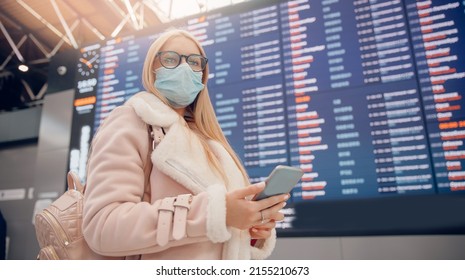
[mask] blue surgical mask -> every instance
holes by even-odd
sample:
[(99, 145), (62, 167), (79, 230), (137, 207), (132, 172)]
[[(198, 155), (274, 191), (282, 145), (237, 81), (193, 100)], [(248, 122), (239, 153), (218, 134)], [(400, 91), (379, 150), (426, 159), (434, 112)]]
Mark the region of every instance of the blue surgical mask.
[(176, 108), (182, 108), (192, 104), (199, 93), (204, 87), (202, 83), (202, 72), (194, 72), (187, 63), (181, 63), (178, 67), (171, 69), (161, 67), (155, 70), (156, 76), (156, 80), (154, 84), (157, 90), (166, 98), (167, 98), (171, 105)]

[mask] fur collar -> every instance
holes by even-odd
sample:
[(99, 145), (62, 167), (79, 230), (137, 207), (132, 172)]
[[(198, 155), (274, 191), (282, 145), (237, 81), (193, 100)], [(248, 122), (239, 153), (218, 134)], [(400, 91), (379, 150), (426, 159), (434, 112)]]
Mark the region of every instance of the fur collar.
[[(137, 94), (128, 100), (127, 104), (132, 106), (139, 117), (148, 124), (155, 126), (163, 127), (166, 133), (163, 139), (153, 152), (151, 157), (153, 163), (158, 169), (189, 189), (192, 193), (197, 194), (208, 189), (209, 186), (216, 185), (221, 185), (228, 190), (234, 188), (243, 187), (244, 183), (232, 181), (226, 184), (219, 175), (213, 172), (203, 151), (200, 141), (194, 132), (191, 131), (183, 118), (170, 107), (165, 104), (154, 95), (146, 92), (142, 92)], [(241, 178), (237, 172), (240, 172), (224, 148), (220, 144), (213, 141), (209, 141), (209, 145), (220, 162), (229, 178)]]
[(168, 106), (153, 94), (146, 92), (139, 92), (139, 93), (130, 98), (126, 103), (134, 108), (139, 117), (146, 123), (152, 125), (166, 128), (171, 126), (174, 123), (180, 119), (182, 119), (172, 108)]

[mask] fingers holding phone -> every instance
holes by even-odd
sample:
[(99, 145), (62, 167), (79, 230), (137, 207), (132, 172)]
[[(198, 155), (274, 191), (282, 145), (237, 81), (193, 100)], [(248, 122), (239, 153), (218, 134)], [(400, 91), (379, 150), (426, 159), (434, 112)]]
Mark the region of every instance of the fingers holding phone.
[(279, 221), (284, 220), (284, 215), (279, 211), (284, 208), (286, 204), (286, 201), (290, 198), (289, 193), (284, 195), (277, 195), (266, 198), (256, 202), (260, 210), (259, 223), (264, 223), (270, 220)]
[(252, 201), (245, 198), (248, 197), (252, 197), (263, 190), (265, 186), (264, 182), (254, 184), (244, 188), (231, 191), (226, 194), (226, 225), (234, 227), (240, 229), (248, 229), (256, 223), (260, 216), (260, 208), (256, 201)]
[(268, 221), (280, 221), (284, 219), (284, 215), (279, 211), (286, 206), (285, 200), (286, 202), (290, 197), (289, 193), (292, 189), (300, 180), (304, 173), (300, 168), (288, 166), (278, 165), (269, 175), (265, 182), (266, 184), (265, 189), (255, 196), (254, 199), (259, 203), (260, 211), (260, 223), (265, 223)]
[[(227, 225), (241, 229), (249, 229), (255, 225), (262, 224), (272, 221), (280, 221), (284, 219), (284, 215), (279, 211), (286, 206), (285, 202), (290, 198), (289, 192), (297, 183), (303, 175), (303, 171), (298, 168), (279, 165), (273, 171), (267, 179), (265, 183), (261, 182), (242, 189), (235, 190), (227, 193), (226, 198), (226, 221)], [(249, 197), (253, 197), (252, 201), (246, 198)]]
[(278, 212), (285, 206), (285, 201), (289, 198), (288, 194), (279, 195), (271, 197), (258, 201), (249, 200), (245, 197), (256, 195), (264, 189), (266, 183), (262, 182), (260, 183), (254, 184), (245, 188), (231, 191), (226, 194), (226, 221), (227, 225), (241, 229), (248, 229), (255, 225), (260, 224), (265, 222), (265, 216), (267, 221), (272, 220), (279, 221), (283, 219), (284, 215)]
[(254, 226), (248, 230), (250, 234), (252, 239), (264, 239), (268, 238), (271, 234), (272, 229), (274, 229), (276, 225), (276, 222), (272, 220), (271, 220), (267, 222), (266, 223)]
[(284, 202), (290, 197), (289, 193), (292, 189), (300, 180), (304, 173), (300, 168), (292, 167), (291, 166), (277, 165), (265, 181), (266, 185), (264, 189), (253, 198), (259, 202), (261, 210), (261, 222), (263, 222), (267, 219), (272, 219), (276, 221), (284, 220), (284, 215), (279, 212), (286, 205)]

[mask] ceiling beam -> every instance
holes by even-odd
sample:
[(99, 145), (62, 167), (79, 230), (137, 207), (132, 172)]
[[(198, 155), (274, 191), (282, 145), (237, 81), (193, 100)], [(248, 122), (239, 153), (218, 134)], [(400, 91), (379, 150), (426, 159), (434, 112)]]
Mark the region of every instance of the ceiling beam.
[(157, 5), (153, 5), (155, 4), (151, 1), (147, 0), (143, 0), (143, 4), (151, 10), (155, 15), (160, 22), (164, 23), (169, 21), (169, 19), (166, 14), (163, 13)]
[(25, 89), (27, 94), (28, 94), (30, 100), (35, 100), (36, 98), (36, 97), (28, 82), (23, 79), (20, 80), (23, 85)]
[[(2, 64), (1, 66), (0, 64), (0, 71), (4, 70), (6, 66), (15, 54), (14, 51), (11, 51), (11, 53), (9, 55)], [(20, 48), (23, 44), (26, 41), (27, 37), (25, 34), (21, 39), (16, 46), (18, 48)]]
[[(111, 38), (112, 36), (113, 38), (117, 36), (123, 27), (128, 21), (130, 17), (130, 15), (128, 14), (126, 14), (122, 21), (120, 23), (111, 34)], [(138, 9), (141, 4), (138, 2), (134, 5), (134, 9)]]
[[(115, 0), (109, 0), (105, 1), (110, 8), (120, 16), (125, 23), (128, 21), (128, 14), (123, 11), (114, 1)], [(136, 29), (132, 24), (131, 26), (135, 31)]]
[(146, 25), (145, 26), (144, 15), (144, 5), (140, 5), (139, 10), (139, 25), (142, 30)]
[[(57, 53), (61, 46), (65, 41), (66, 37), (64, 35), (55, 47), (50, 53), (50, 57), (52, 57)], [(72, 32), (77, 27), (80, 21), (78, 18), (71, 26), (70, 29)]]
[[(29, 37), (43, 54), (46, 57), (38, 59), (27, 61), (21, 61), (30, 64), (37, 64), (48, 63), (53, 56), (58, 52), (62, 45), (65, 41), (65, 37), (62, 37), (55, 47), (53, 48), (51, 52), (47, 52), (47, 51), (43, 46), (35, 37), (32, 33), (27, 35), (24, 35), (7, 58), (3, 62), (0, 66), (0, 71), (3, 71), (16, 53), (15, 53), (14, 49), (19, 49), (24, 43), (27, 39)], [(70, 31), (74, 31), (74, 30), (80, 23), (79, 18), (73, 22), (70, 28)], [(0, 24), (1, 26), (1, 21)]]
[(10, 46), (19, 60), (22, 62), (24, 62), (24, 58), (20, 52), (16, 45), (1, 21), (0, 22), (0, 28), (2, 32), (6, 38)]
[(71, 46), (73, 46), (72, 45), (68, 38), (58, 30), (51, 24), (41, 16), (34, 10), (22, 0), (16, 0), (18, 4), (19, 4), (30, 13), (37, 19), (41, 22), (55, 34), (61, 39), (62, 39), (68, 44)]
[(3, 13), (1, 11), (0, 13), (0, 17), (2, 17), (6, 22), (7, 20), (8, 24), (12, 26), (18, 30), (22, 31), (24, 28), (24, 27), (20, 25), (16, 22), (14, 21)]
[(87, 19), (83, 18), (81, 18), (82, 21), (84, 25), (86, 25), (89, 29), (90, 30), (101, 40), (105, 40), (106, 38), (99, 30), (90, 23)]
[(136, 30), (140, 30), (141, 29), (137, 21), (134, 10), (129, 0), (123, 0), (131, 20), (133, 25)]
[(28, 33), (28, 36), (34, 43), (41, 52), (47, 57), (49, 57), (50, 54), (45, 49), (41, 42), (39, 41), (38, 41), (34, 35), (30, 33), (29, 35)]
[(93, 25), (84, 17), (79, 13), (72, 7), (71, 7), (67, 1), (68, 0), (62, 0), (61, 3), (69, 9), (76, 17), (80, 19), (83, 24), (91, 31), (101, 40), (105, 40), (106, 37)]
[(64, 28), (68, 38), (70, 41), (72, 46), (76, 49), (80, 48), (79, 47), (72, 33), (57, 4), (55, 0), (50, 0), (50, 2), (52, 5), (63, 27)]
[(37, 95), (36, 96), (36, 100), (38, 100), (42, 99), (45, 94), (48, 87), (48, 82), (46, 82), (39, 91)]
[(139, 13), (135, 13), (135, 16), (138, 21), (139, 26), (139, 30), (141, 30), (148, 26), (147, 22), (144, 19), (144, 13), (145, 13), (144, 9), (144, 5), (139, 1), (133, 6), (135, 11), (138, 9), (139, 9)]
[[(107, 0), (106, 3), (112, 8), (115, 13), (119, 15), (122, 19), (122, 23), (124, 20), (124, 24), (121, 27), (116, 29), (122, 29), (122, 28), (126, 22), (127, 23), (129, 19), (128, 17), (132, 18), (134, 16), (135, 20), (136, 21), (132, 20), (132, 24), (130, 26), (135, 30), (141, 30), (146, 23), (142, 24), (138, 24), (137, 20), (142, 21), (140, 15), (134, 12), (142, 5), (140, 1), (136, 2), (132, 7), (129, 1), (123, 2), (125, 5), (129, 5), (129, 6), (128, 12), (126, 12), (117, 5), (114, 0)], [(129, 11), (130, 10), (132, 10), (132, 15)], [(124, 1), (126, 0), (122, 0), (120, 1)]]
[[(29, 62), (29, 64), (35, 64), (46, 63), (50, 61), (50, 58), (54, 56), (59, 50), (64, 42), (65, 37), (64, 37), (60, 39), (60, 40), (50, 53), (46, 54), (46, 58), (34, 60), (34, 61)], [(80, 21), (79, 19), (76, 19), (70, 27), (70, 31), (74, 31), (75, 28), (79, 25)]]
[(113, 38), (117, 36), (129, 19), (129, 16), (126, 16), (126, 17), (122, 19), (122, 20), (114, 30), (111, 34), (111, 38), (112, 36)]
[[(31, 30), (19, 23), (10, 18), (1, 12), (0, 13), (0, 17), (2, 17), (8, 24), (12, 26), (16, 29), (24, 34), (28, 34), (29, 37), (33, 36), (33, 32)], [(35, 38), (34, 40), (36, 44), (40, 44), (42, 47), (45, 46), (49, 48), (51, 48), (51, 46), (50, 45), (43, 42), (34, 37)]]

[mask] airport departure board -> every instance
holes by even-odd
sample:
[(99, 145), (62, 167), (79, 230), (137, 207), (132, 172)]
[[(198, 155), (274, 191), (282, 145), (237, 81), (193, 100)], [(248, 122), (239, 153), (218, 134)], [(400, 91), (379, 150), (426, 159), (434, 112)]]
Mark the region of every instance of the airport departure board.
[[(465, 94), (465, 1), (365, 0), (346, 1), (338, 0), (295, 0), (291, 1), (254, 1), (203, 15), (175, 22), (176, 26), (187, 30), (198, 38), (207, 53), (210, 72), (208, 88), (221, 127), (243, 162), (253, 182), (263, 180), (277, 164), (300, 166), (305, 172), (301, 181), (292, 191), (291, 202), (285, 211), (287, 217), (281, 228), (291, 228), (294, 217), (293, 205), (301, 203), (417, 195), (465, 194), (465, 104), (462, 98)], [(78, 67), (69, 168), (76, 171), (84, 178), (89, 145), (94, 133), (111, 110), (142, 89), (141, 72), (148, 47), (167, 26), (144, 34), (131, 34), (82, 48)]]

